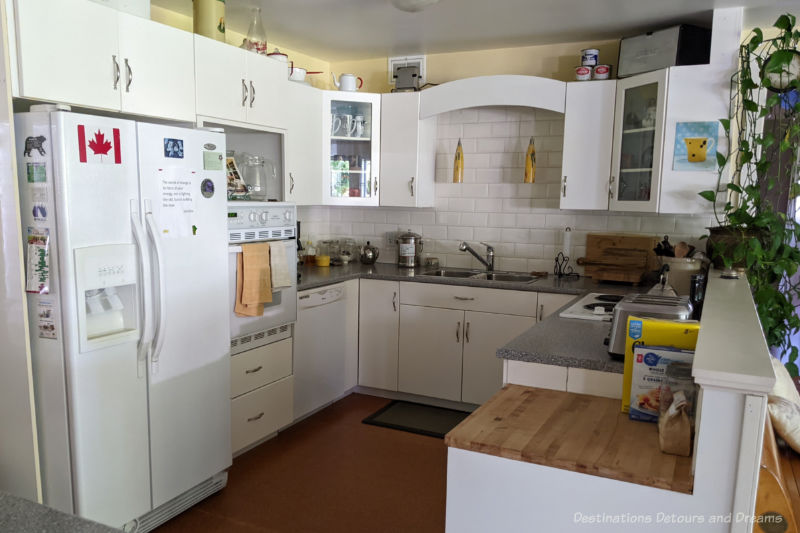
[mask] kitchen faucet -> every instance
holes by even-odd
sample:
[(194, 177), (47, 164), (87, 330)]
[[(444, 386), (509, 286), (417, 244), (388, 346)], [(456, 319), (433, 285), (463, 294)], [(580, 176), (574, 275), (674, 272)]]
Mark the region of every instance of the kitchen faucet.
[(476, 259), (486, 267), (487, 271), (494, 271), (494, 247), (484, 242), (479, 242), (486, 247), (487, 252), (486, 259), (482, 257), (465, 241), (460, 243), (459, 250), (468, 252), (473, 255)]

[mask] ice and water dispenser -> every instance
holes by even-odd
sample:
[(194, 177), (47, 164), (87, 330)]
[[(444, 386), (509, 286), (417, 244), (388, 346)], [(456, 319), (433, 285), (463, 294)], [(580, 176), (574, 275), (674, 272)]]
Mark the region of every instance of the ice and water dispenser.
[(75, 249), (75, 262), (78, 303), (78, 317), (80, 337), (80, 351), (84, 352), (126, 342), (135, 341), (139, 339), (137, 297), (137, 258), (136, 247), (131, 244), (121, 244), (86, 247)]

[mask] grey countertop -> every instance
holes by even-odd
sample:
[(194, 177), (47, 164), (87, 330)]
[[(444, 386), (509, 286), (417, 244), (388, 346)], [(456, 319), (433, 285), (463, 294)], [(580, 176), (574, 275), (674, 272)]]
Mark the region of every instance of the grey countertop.
[(0, 531), (20, 533), (64, 533), (68, 532), (85, 533), (110, 533), (120, 531), (110, 527), (59, 511), (43, 505), (8, 494), (0, 492)]
[[(610, 322), (560, 318), (559, 313), (570, 305), (572, 301), (498, 350), (497, 356), (505, 359), (618, 373), (623, 373), (623, 363), (610, 359), (604, 340), (609, 332)], [(622, 294), (643, 291), (641, 287), (595, 282), (585, 277), (558, 280), (551, 275), (531, 283), (500, 282), (459, 278), (447, 278), (419, 275), (427, 268), (407, 269), (388, 263), (378, 263), (371, 265), (352, 263), (347, 265), (326, 267), (306, 266), (299, 268), (302, 276), (298, 287), (299, 291), (312, 289), (348, 280), (361, 278), (494, 288), (499, 289), (568, 294), (579, 296), (589, 292), (598, 292)]]

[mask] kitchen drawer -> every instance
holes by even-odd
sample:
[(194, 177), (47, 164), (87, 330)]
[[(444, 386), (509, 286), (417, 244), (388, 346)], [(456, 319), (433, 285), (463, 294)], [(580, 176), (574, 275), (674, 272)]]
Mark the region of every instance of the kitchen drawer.
[(567, 391), (567, 367), (520, 361), (510, 360), (506, 360), (505, 379), (506, 383), (516, 384), (525, 386), (550, 389), (563, 391)]
[(232, 449), (235, 453), (277, 431), (292, 422), (293, 406), (293, 375), (231, 400), (231, 409)]
[(231, 356), (231, 397), (236, 397), (265, 385), (286, 377), (292, 374), (292, 339), (290, 338)]
[(537, 315), (537, 292), (532, 292), (457, 286), (409, 282), (401, 282), (400, 287), (400, 303), (402, 304), (495, 313), (534, 317)]

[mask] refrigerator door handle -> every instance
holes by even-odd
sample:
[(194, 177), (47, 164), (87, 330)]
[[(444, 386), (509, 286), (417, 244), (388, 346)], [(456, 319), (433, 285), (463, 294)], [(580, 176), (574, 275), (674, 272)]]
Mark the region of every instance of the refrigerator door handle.
[(149, 200), (145, 200), (145, 216), (148, 232), (154, 248), (156, 260), (158, 277), (158, 324), (154, 334), (153, 347), (151, 355), (151, 366), (153, 374), (158, 374), (160, 353), (163, 346), (166, 327), (166, 303), (165, 299), (166, 291), (164, 257), (161, 240), (158, 231)]
[(140, 292), (143, 312), (141, 313), (142, 325), (140, 338), (137, 347), (138, 377), (142, 378), (146, 373), (146, 357), (153, 336), (152, 319), (152, 281), (146, 234), (140, 219), (140, 214), (138, 206), (138, 200), (130, 199), (131, 220), (134, 238), (138, 249), (141, 280)]

